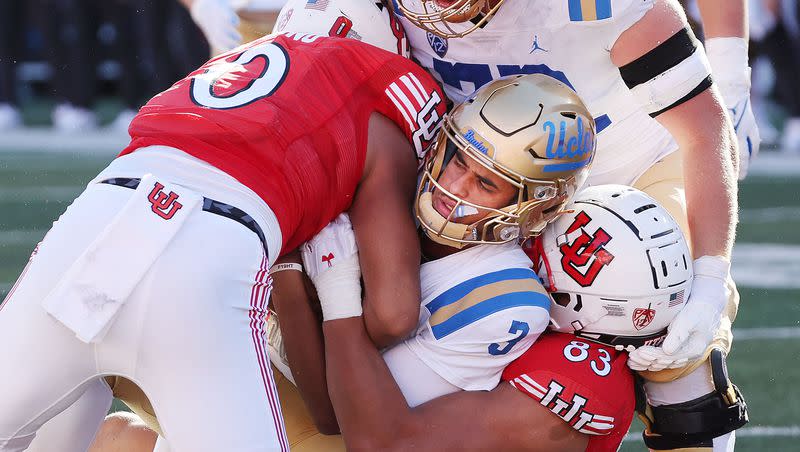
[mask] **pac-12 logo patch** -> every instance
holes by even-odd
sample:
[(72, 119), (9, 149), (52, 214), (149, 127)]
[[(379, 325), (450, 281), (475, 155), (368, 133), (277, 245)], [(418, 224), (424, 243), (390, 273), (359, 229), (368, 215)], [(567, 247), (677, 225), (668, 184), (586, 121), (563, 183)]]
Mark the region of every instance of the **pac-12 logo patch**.
[(433, 51), (441, 58), (445, 56), (447, 52), (449, 47), (447, 39), (436, 35), (430, 32), (427, 32), (427, 40)]
[(656, 314), (656, 310), (649, 308), (638, 308), (634, 310), (632, 317), (633, 325), (637, 330), (641, 330), (649, 325), (653, 320)]

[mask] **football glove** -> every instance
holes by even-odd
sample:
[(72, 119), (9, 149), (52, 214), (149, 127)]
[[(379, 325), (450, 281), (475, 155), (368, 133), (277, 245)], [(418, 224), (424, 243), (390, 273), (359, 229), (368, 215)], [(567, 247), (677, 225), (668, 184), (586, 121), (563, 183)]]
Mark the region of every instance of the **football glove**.
[(739, 181), (745, 178), (751, 162), (758, 154), (761, 140), (758, 128), (752, 109), (750, 99), (750, 70), (747, 57), (747, 43), (743, 38), (729, 37), (723, 38), (713, 38), (706, 40), (705, 47), (712, 70), (712, 76), (719, 89), (735, 130), (738, 143), (739, 155)]
[(202, 31), (212, 50), (212, 55), (229, 50), (241, 44), (242, 37), (237, 28), (239, 24), (239, 19), (233, 6), (231, 0), (194, 0), (190, 8), (190, 14), (194, 21)]
[(360, 269), (357, 246), (349, 217), (346, 213), (342, 213), (315, 236), (301, 247), (301, 254), (305, 270), (316, 287), (323, 315), (324, 321), (350, 317), (356, 317), (362, 315), (361, 296)]
[(631, 369), (639, 371), (645, 370), (658, 371), (668, 368), (680, 368), (701, 358), (713, 340), (721, 321), (721, 315), (728, 302), (728, 293), (726, 285), (730, 264), (727, 259), (717, 256), (703, 256), (693, 261), (694, 276), (689, 297), (686, 304), (669, 326), (667, 335), (661, 347), (644, 346), (630, 352), (628, 363)]

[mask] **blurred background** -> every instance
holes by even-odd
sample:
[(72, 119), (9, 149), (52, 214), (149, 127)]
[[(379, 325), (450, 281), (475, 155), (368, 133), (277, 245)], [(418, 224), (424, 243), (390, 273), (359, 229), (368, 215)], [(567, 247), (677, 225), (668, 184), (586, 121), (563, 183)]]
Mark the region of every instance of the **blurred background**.
[[(127, 126), (137, 109), (147, 100), (202, 64), (209, 56), (209, 24), (197, 25), (185, 4), (176, 0), (0, 0), (0, 301), (6, 296), (36, 243), (92, 177), (128, 143)], [(753, 105), (763, 141), (760, 154), (740, 188), (740, 220), (732, 270), (743, 300), (734, 329), (735, 341), (729, 364), (732, 380), (742, 389), (750, 408), (751, 423), (738, 432), (737, 450), (794, 451), (800, 434), (800, 395), (796, 390), (800, 372), (800, 280), (800, 5), (800, 0), (749, 0)], [(282, 0), (205, 0), (209, 2), (231, 2), (238, 10), (242, 27), (258, 22), (268, 31)], [(645, 450), (640, 438), (641, 425), (634, 424), (622, 450)], [(685, 2), (690, 17), (697, 17), (691, 0)]]

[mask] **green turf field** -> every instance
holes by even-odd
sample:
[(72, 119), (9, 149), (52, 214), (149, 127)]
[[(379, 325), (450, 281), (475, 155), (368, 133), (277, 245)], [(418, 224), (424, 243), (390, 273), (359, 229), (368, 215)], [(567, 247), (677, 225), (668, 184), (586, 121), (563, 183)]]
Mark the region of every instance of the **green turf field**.
[[(796, 441), (800, 435), (800, 395), (793, 384), (800, 381), (800, 248), (800, 174), (789, 176), (760, 175), (751, 177), (741, 185), (740, 203), (742, 211), (734, 262), (734, 275), (739, 282), (742, 302), (735, 328), (738, 337), (729, 360), (730, 374), (746, 396), (752, 421), (740, 434), (737, 442), (738, 450), (797, 451)], [(102, 157), (65, 153), (24, 153), (2, 152), (0, 156), (0, 298), (4, 297), (25, 264), (32, 248), (85, 185), (113, 156), (109, 153)], [(626, 451), (644, 450), (643, 444), (636, 439), (639, 435), (632, 435), (622, 448)], [(641, 430), (637, 422), (631, 431)]]

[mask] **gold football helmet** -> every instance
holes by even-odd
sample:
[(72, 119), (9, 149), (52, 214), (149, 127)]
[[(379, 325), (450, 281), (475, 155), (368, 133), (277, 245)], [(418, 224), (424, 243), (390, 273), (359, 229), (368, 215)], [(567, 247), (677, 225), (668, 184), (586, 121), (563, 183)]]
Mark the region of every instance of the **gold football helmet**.
[[(485, 0), (395, 0), (395, 4), (401, 13), (414, 25), (429, 32), (444, 38), (455, 38), (462, 37), (483, 26), (497, 11), (504, 0), (499, 0), (492, 2)], [(483, 16), (469, 27), (460, 31), (454, 30), (451, 24), (470, 21), (483, 11)]]
[[(504, 243), (539, 234), (549, 221), (553, 220), (586, 178), (596, 147), (595, 124), (585, 105), (571, 88), (555, 79), (540, 73), (502, 78), (487, 84), (453, 109), (445, 118), (437, 139), (426, 159), (415, 203), (416, 215), (426, 235), (435, 242), (458, 248), (468, 244), (489, 243)], [(439, 181), (445, 169), (459, 152), (461, 159), (471, 159), (516, 188), (516, 195), (506, 207), (495, 208), (474, 204), (448, 191)], [(434, 194), (438, 189), (452, 207), (446, 217), (434, 207)], [(469, 225), (454, 221), (477, 212), (486, 212), (483, 217)]]

